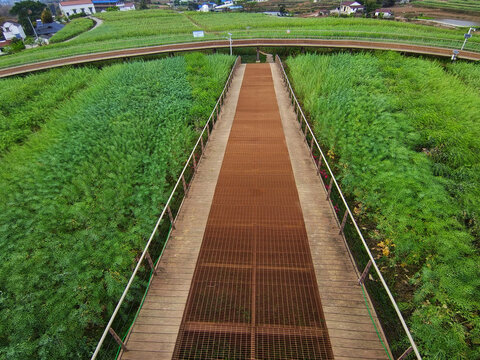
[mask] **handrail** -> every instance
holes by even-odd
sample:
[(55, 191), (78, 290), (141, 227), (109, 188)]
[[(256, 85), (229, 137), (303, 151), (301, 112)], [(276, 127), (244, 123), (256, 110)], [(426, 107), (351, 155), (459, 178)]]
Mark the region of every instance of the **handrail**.
[[(307, 120), (295, 94), (284, 68), (283, 64), (279, 56), (276, 55), (275, 61), (280, 66), (284, 80), (288, 87), (290, 94), (294, 101), (295, 110), (299, 111), (301, 115), (300, 120), (300, 125), (304, 120), (306, 128), (307, 128), (321, 156), (323, 161), (327, 168), (338, 192), (342, 200), (348, 214), (359, 236), (373, 266), (390, 300), (397, 314), (410, 342), (412, 348), (416, 355), (417, 359), (421, 360), (422, 358), (420, 354), (413, 338), (396, 302), (378, 267), (372, 254), (356, 222), (343, 194), (323, 152), (318, 142), (310, 125)], [(365, 286), (364, 285), (361, 281), (361, 286)]]
[[(184, 176), (185, 173), (189, 166), (190, 162), (194, 156), (199, 144), (202, 144), (201, 149), (202, 152), (200, 156), (203, 155), (203, 137), (205, 133), (209, 129), (210, 122), (214, 123), (215, 112), (217, 116), (218, 121), (218, 114), (231, 83), (235, 71), (241, 62), (241, 57), (237, 57), (222, 92), (217, 101), (215, 106), (212, 111), (208, 120), (203, 128), (183, 169), (163, 209), (144, 249), (130, 278), (105, 329), (101, 337), (91, 358), (91, 360), (95, 360), (101, 348), (106, 337), (109, 332), (119, 310), (127, 294), (144, 259), (146, 258), (148, 250), (163, 218), (166, 212), (170, 212), (169, 207), (172, 198)], [(165, 245), (168, 241), (169, 237), (165, 241)], [(163, 253), (161, 253), (159, 259), (160, 259)]]

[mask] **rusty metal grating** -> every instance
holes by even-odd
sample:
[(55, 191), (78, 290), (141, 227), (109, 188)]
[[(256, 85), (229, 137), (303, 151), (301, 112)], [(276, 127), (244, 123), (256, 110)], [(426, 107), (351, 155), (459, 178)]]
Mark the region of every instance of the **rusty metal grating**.
[(279, 113), (269, 64), (247, 65), (236, 113), (218, 181), (174, 354), (174, 359), (334, 359), (324, 318), (302, 213)]

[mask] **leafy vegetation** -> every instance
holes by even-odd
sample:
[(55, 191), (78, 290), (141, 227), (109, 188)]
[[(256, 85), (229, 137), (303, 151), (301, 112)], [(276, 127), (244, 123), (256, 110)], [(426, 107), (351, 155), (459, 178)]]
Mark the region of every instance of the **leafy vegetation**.
[(448, 71), (454, 74), (464, 82), (472, 87), (472, 91), (480, 91), (480, 68), (478, 65), (466, 62), (456, 62), (447, 65)]
[(38, 19), (40, 18), (43, 11), (46, 7), (46, 5), (40, 1), (27, 0), (23, 1), (16, 2), (10, 10), (10, 14), (18, 16), (18, 22), (23, 26), (24, 32), (28, 35), (33, 35), (34, 33), (29, 18)]
[(6, 79), (1, 82), (0, 93), (0, 157), (6, 153), (14, 144), (22, 144), (34, 132), (39, 130), (43, 124), (51, 118), (56, 110), (62, 108), (76, 92), (86, 87), (95, 75), (96, 71), (86, 68), (81, 69), (58, 69), (38, 75), (21, 78)]
[[(137, 254), (142, 250), (176, 178), (184, 163), (198, 134), (194, 124), (205, 121), (210, 111), (198, 105), (199, 100), (214, 104), (234, 59), (223, 55), (210, 56), (194, 54), (164, 60), (117, 65), (97, 70), (91, 85), (74, 96), (53, 113), (47, 125), (26, 143), (5, 155), (0, 164), (0, 311), (0, 359), (76, 359), (89, 357), (130, 275)], [(194, 82), (200, 77), (211, 78), (215, 81), (198, 85)], [(198, 109), (194, 120), (191, 111), (192, 107)], [(17, 80), (31, 82), (31, 78)]]
[[(233, 33), (233, 39), (252, 38), (284, 38), (357, 39), (383, 41), (393, 41), (418, 44), (460, 48), (463, 42), (463, 29), (443, 29), (429, 26), (397, 22), (388, 22), (376, 19), (350, 18), (317, 18), (275, 17), (262, 14), (248, 13), (201, 13), (193, 12), (179, 13), (162, 10), (146, 10), (144, 11), (118, 12), (107, 12), (95, 15), (105, 21), (101, 26), (80, 35), (71, 41), (23, 51), (19, 54), (0, 58), (0, 67), (4, 67), (74, 55), (154, 45), (209, 40), (224, 40), (227, 32)], [(466, 50), (480, 51), (480, 38), (475, 35), (467, 42)], [(193, 38), (191, 33), (196, 30), (205, 30), (205, 38)]]
[[(415, 58), (405, 58), (395, 53), (383, 53), (376, 56), (370, 54), (319, 56), (308, 55), (289, 58), (287, 62), (295, 88), (312, 119), (316, 133), (333, 160), (343, 188), (355, 201), (354, 212), (367, 231), (371, 248), (376, 249), (382, 269), (386, 272), (409, 322), (425, 359), (472, 359), (480, 357), (480, 259), (478, 255), (478, 232), (480, 141), (480, 95), (458, 77), (449, 73), (438, 63)], [(463, 72), (462, 65), (454, 70)]]
[(73, 38), (86, 31), (90, 29), (94, 26), (94, 20), (87, 18), (79, 18), (71, 20), (63, 29), (58, 32), (50, 39), (50, 43), (58, 43)]

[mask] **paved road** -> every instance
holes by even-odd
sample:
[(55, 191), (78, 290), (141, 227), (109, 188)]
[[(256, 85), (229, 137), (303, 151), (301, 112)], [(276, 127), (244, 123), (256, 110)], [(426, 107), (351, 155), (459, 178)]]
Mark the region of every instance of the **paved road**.
[[(7, 68), (0, 70), (0, 78), (29, 72), (64, 66), (113, 59), (175, 52), (222, 48), (228, 48), (228, 41), (204, 41), (198, 42), (156, 46), (119, 50), (81, 55)], [(300, 39), (246, 39), (233, 41), (233, 47), (320, 47), (343, 48), (368, 49), (391, 50), (401, 52), (421, 54), (448, 57), (452, 56), (452, 49), (427, 46), (394, 43), (363, 41), (339, 40)], [(480, 53), (465, 51), (461, 51), (457, 58), (473, 60), (480, 60)]]

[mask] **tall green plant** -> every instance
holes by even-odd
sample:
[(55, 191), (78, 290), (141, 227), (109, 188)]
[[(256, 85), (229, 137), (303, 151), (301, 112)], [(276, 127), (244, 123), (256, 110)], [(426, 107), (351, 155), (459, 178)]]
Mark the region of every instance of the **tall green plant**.
[[(0, 168), (0, 359), (76, 359), (89, 357), (130, 276), (136, 255), (142, 250), (159, 214), (184, 163), (198, 134), (192, 125), (190, 108), (195, 105), (194, 93), (196, 85), (188, 80), (189, 73), (183, 56), (158, 61), (142, 62), (111, 66), (100, 71), (88, 89), (84, 90), (54, 113), (47, 126), (27, 143), (4, 156)], [(218, 57), (217, 65), (224, 74), (233, 61)], [(219, 95), (216, 86), (209, 94), (209, 102)], [(218, 81), (225, 83), (226, 76)]]

